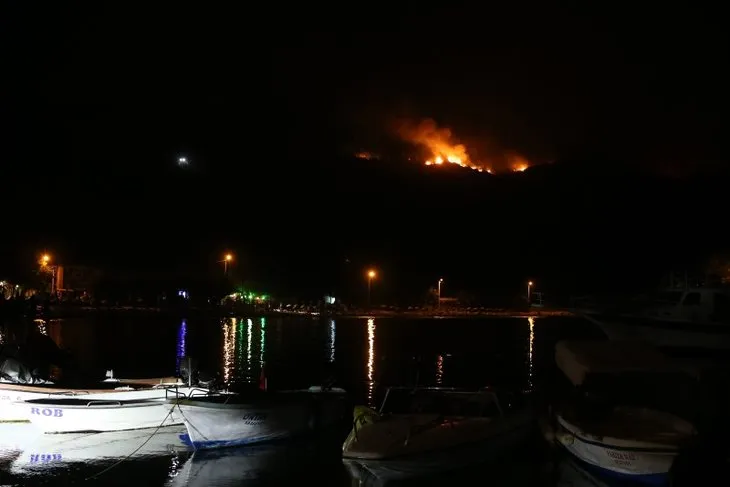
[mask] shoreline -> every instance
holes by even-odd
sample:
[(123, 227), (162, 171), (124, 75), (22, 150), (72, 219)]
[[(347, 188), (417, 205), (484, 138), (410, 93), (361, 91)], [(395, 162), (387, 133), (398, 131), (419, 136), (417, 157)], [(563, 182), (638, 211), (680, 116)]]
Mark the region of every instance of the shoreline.
[(51, 307), (44, 316), (51, 319), (73, 318), (94, 315), (143, 315), (152, 316), (199, 317), (219, 318), (235, 316), (262, 317), (317, 317), (335, 319), (401, 318), (406, 319), (434, 319), (505, 318), (572, 317), (578, 316), (573, 312), (567, 309), (555, 308), (512, 309), (508, 308), (497, 308), (474, 310), (448, 310), (444, 311), (430, 310), (355, 310), (344, 312), (290, 311), (268, 310), (248, 310), (208, 309), (192, 308), (184, 309), (149, 307), (111, 306), (109, 307), (83, 307), (63, 308)]

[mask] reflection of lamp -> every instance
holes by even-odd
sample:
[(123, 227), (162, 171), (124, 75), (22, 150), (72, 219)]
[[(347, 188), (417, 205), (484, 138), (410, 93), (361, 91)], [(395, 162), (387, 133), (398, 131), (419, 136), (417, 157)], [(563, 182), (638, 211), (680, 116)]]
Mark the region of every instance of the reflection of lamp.
[(375, 342), (375, 335), (376, 327), (373, 317), (367, 320), (368, 344), (368, 355), (367, 366), (368, 388), (368, 405), (372, 407), (374, 403), (373, 401), (374, 383), (374, 360), (375, 352), (374, 348)]
[(336, 324), (334, 319), (330, 319), (329, 334), (329, 362), (331, 363), (335, 361), (335, 350), (336, 328)]
[[(176, 372), (179, 376), (181, 363), (186, 354), (186, 340), (187, 326), (186, 321), (187, 320), (183, 319), (179, 328), (177, 342), (176, 367)], [(189, 375), (192, 371), (188, 371)]]
[(261, 337), (260, 350), (260, 366), (263, 370), (265, 359), (266, 335), (266, 318), (261, 316), (261, 331), (260, 329), (261, 334), (260, 339)]
[(534, 336), (534, 326), (535, 322), (533, 317), (528, 317), (529, 331), (528, 366), (528, 382), (529, 390), (532, 390), (533, 384), (532, 385), (533, 367), (533, 358)]

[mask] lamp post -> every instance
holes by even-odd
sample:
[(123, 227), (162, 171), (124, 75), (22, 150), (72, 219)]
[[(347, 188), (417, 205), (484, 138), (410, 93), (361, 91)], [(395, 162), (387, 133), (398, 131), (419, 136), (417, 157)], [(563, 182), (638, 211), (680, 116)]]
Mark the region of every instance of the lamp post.
[(223, 260), (218, 262), (222, 262), (224, 265), (224, 275), (227, 276), (228, 267), (229, 263), (233, 260), (233, 255), (229, 253), (225, 254), (225, 255)]
[(441, 293), (441, 289), (443, 281), (443, 280), (441, 277), (438, 281), (438, 290), (437, 295), (438, 293), (438, 298), (437, 307), (439, 307), (440, 309)]
[(41, 254), (40, 263), (41, 269), (49, 271), (51, 273), (51, 277), (50, 294), (55, 296), (56, 288), (56, 275), (57, 265), (51, 265), (51, 256), (47, 253)]
[(532, 281), (528, 281), (527, 286), (527, 301), (529, 305), (531, 302), (531, 289), (533, 285), (533, 283)]
[(367, 288), (368, 292), (367, 297), (367, 302), (369, 308), (371, 305), (371, 285), (372, 281), (376, 276), (376, 272), (372, 269), (367, 272)]

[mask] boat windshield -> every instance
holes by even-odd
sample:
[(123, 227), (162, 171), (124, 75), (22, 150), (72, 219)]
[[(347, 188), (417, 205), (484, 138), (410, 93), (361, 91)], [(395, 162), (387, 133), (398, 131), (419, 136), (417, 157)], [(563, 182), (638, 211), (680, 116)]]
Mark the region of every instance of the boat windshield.
[(408, 388), (399, 389), (391, 388), (388, 392), (381, 408), (381, 413), (408, 414), (435, 414), (451, 416), (486, 417), (501, 416), (501, 410), (495, 395), (488, 391), (464, 391), (429, 388), (416, 389)]

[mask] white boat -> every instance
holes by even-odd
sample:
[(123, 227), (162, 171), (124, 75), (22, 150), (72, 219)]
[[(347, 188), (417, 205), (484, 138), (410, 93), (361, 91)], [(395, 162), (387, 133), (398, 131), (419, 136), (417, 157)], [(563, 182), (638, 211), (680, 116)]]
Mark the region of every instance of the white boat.
[(556, 436), (557, 441), (572, 455), (585, 464), (604, 475), (634, 482), (658, 485), (668, 484), (670, 470), (681, 448), (694, 438), (695, 430), (691, 424), (671, 414), (647, 409), (624, 407), (616, 408), (605, 417), (595, 420), (582, 420), (560, 412), (557, 416), (559, 426)]
[(557, 407), (551, 434), (547, 436), (563, 447), (576, 459), (599, 474), (640, 483), (661, 484), (668, 482), (670, 470), (681, 449), (696, 440), (696, 430), (692, 424), (675, 415), (649, 407), (626, 405), (628, 401), (643, 405), (642, 395), (656, 396), (659, 391), (652, 388), (656, 385), (668, 384), (675, 387), (688, 376), (683, 369), (677, 367), (661, 353), (644, 344), (632, 342), (590, 341), (561, 341), (556, 346), (556, 364), (581, 394)]
[(181, 414), (187, 428), (191, 443), (195, 449), (203, 449), (251, 444), (271, 441), (290, 437), (314, 431), (337, 423), (342, 418), (345, 390), (336, 388), (325, 389), (318, 387), (312, 387), (307, 390), (253, 393), (254, 395), (213, 396), (177, 401), (176, 408)]
[(172, 387), (183, 387), (187, 385), (175, 378), (119, 379), (110, 378), (86, 388), (65, 388), (51, 383), (41, 384), (24, 384), (0, 380), (0, 422), (29, 421), (27, 410), (17, 405), (29, 400), (70, 397), (83, 398), (92, 398), (96, 400), (112, 399), (117, 400), (130, 400), (164, 398), (166, 394), (166, 389)]
[(35, 426), (46, 433), (95, 432), (116, 431), (162, 427), (183, 424), (182, 416), (175, 408), (177, 401), (185, 398), (205, 396), (210, 392), (206, 389), (186, 386), (174, 386), (135, 391), (129, 391), (123, 396), (100, 398), (96, 395), (82, 397), (48, 398), (27, 400), (15, 405), (22, 408), (27, 419)]
[(534, 425), (534, 417), (529, 407), (515, 395), (509, 403), (501, 404), (496, 393), (488, 390), (470, 390), (436, 387), (423, 387), (419, 388), (397, 387), (388, 390), (379, 411), (360, 406), (355, 408), (354, 427), (343, 445), (343, 458), (361, 463), (379, 478), (402, 474), (411, 475), (413, 470), (455, 468), (461, 467), (463, 462), (485, 461), (498, 452), (508, 451), (517, 446), (528, 436)]
[(609, 311), (584, 310), (579, 312), (589, 320), (598, 326), (610, 340), (635, 341), (644, 341), (659, 347), (694, 349), (730, 350), (730, 291), (725, 288), (689, 288), (681, 290), (671, 290), (660, 293), (645, 302), (635, 304), (629, 309), (617, 309)]
[[(91, 434), (83, 433), (71, 433), (63, 435), (52, 435), (38, 434), (34, 436), (32, 431), (18, 432), (31, 439), (25, 443), (10, 468), (10, 473), (20, 475), (40, 470), (45, 472), (74, 463), (92, 464), (125, 458), (134, 459), (162, 456), (186, 452), (190, 450), (181, 438), (185, 431), (184, 426), (164, 428), (157, 431), (139, 430), (108, 432)], [(32, 430), (32, 425), (17, 425)]]

